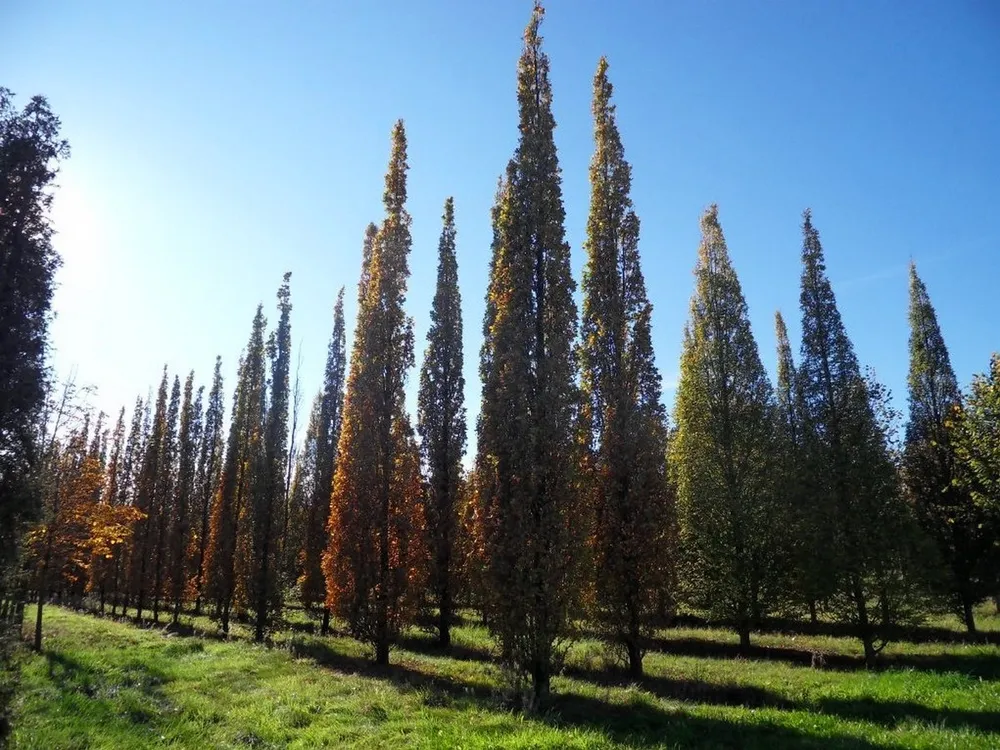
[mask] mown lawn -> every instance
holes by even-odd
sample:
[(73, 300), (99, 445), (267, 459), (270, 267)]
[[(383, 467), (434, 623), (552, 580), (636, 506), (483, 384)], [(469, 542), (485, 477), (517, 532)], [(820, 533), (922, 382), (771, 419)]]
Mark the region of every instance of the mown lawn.
[[(14, 748), (49, 750), (76, 748), (475, 748), (809, 748), (1000, 748), (1000, 647), (963, 643), (956, 624), (942, 620), (913, 642), (893, 644), (885, 651), (887, 669), (866, 672), (859, 661), (857, 641), (834, 635), (756, 634), (754, 659), (736, 658), (737, 638), (725, 631), (702, 628), (664, 630), (659, 650), (646, 656), (647, 680), (633, 686), (607, 661), (597, 641), (581, 640), (570, 649), (562, 675), (554, 681), (552, 706), (541, 716), (526, 716), (506, 708), (486, 631), (473, 624), (455, 629), (452, 649), (441, 653), (423, 631), (411, 631), (385, 671), (372, 667), (361, 645), (345, 637), (319, 638), (302, 616), (268, 646), (250, 644), (239, 627), (230, 641), (218, 640), (208, 620), (187, 618), (186, 636), (52, 607), (45, 609), (45, 653), (27, 658), (17, 703)], [(1000, 620), (983, 616), (983, 628), (1000, 630)], [(824, 654), (824, 668), (811, 667), (813, 652)]]

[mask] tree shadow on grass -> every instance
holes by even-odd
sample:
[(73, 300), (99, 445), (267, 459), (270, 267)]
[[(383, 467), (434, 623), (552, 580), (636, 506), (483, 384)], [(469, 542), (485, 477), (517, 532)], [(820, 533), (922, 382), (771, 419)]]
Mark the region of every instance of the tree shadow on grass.
[(95, 704), (101, 707), (103, 716), (100, 721), (106, 724), (110, 722), (123, 725), (149, 725), (157, 723), (165, 714), (169, 702), (164, 695), (163, 686), (169, 679), (165, 673), (139, 660), (130, 661), (114, 672), (108, 673), (87, 665), (67, 654), (56, 651), (46, 651), (45, 655), (48, 678), (64, 697), (71, 698), (75, 693), (85, 697), (91, 705)]
[[(666, 655), (691, 656), (701, 658), (729, 659), (744, 658), (767, 661), (778, 661), (806, 667), (813, 666), (816, 652), (810, 649), (800, 649), (778, 646), (752, 645), (747, 653), (742, 652), (737, 644), (697, 638), (678, 638), (674, 639), (655, 639), (653, 649)], [(995, 654), (881, 654), (876, 669), (905, 668), (934, 672), (957, 672), (986, 679), (1000, 679), (1000, 650)], [(862, 655), (853, 655), (821, 653), (823, 668), (841, 671), (854, 671), (867, 669)]]
[(702, 703), (716, 705), (753, 708), (777, 708), (784, 709), (795, 708), (796, 704), (776, 692), (754, 686), (731, 683), (715, 683), (692, 679), (683, 679), (647, 674), (638, 679), (629, 676), (623, 670), (611, 668), (599, 669), (588, 669), (569, 665), (563, 672), (566, 676), (603, 687), (617, 687), (624, 688), (635, 685), (661, 699), (691, 703)]
[[(980, 645), (1000, 645), (1000, 631), (980, 631), (975, 633), (928, 625), (900, 626), (888, 629), (887, 635), (892, 642), (923, 643), (937, 642), (953, 644)], [(822, 621), (813, 622), (783, 618), (770, 618), (761, 622), (758, 628), (759, 632), (777, 634), (811, 636), (825, 636), (852, 639), (858, 638), (856, 628), (853, 624)], [(695, 615), (686, 614), (675, 616), (670, 623), (670, 627), (679, 627), (696, 629), (707, 628), (718, 628), (735, 631), (735, 624), (724, 621), (711, 621)]]
[(615, 741), (635, 747), (765, 748), (769, 750), (784, 748), (820, 748), (836, 750), (867, 750), (877, 747), (893, 747), (885, 745), (876, 745), (864, 739), (841, 735), (814, 736), (790, 727), (769, 723), (744, 723), (691, 715), (680, 711), (668, 711), (645, 702), (615, 703), (577, 694), (558, 694), (553, 697), (548, 712), (540, 718), (551, 726), (583, 728), (598, 732)]
[[(795, 729), (774, 724), (746, 724), (690, 715), (681, 710), (669, 711), (642, 700), (619, 704), (568, 691), (553, 694), (545, 711), (529, 718), (556, 728), (579, 728), (602, 734), (611, 740), (639, 748), (669, 746), (727, 748), (787, 748), (820, 747), (838, 750), (867, 750), (876, 746), (864, 740), (848, 737), (814, 737)], [(451, 676), (426, 674), (404, 663), (378, 667), (365, 658), (340, 654), (322, 642), (308, 641), (291, 645), (294, 654), (310, 658), (318, 664), (343, 673), (386, 680), (403, 690), (422, 690), (426, 705), (460, 707), (467, 704), (504, 713), (511, 711), (503, 693), (495, 688), (459, 680)], [(743, 690), (735, 686), (715, 686), (702, 683), (650, 678), (642, 686), (664, 697), (729, 705), (788, 705), (764, 691), (722, 692)]]
[(410, 632), (400, 636), (397, 642), (399, 648), (411, 652), (434, 657), (445, 657), (463, 661), (474, 661), (491, 662), (495, 661), (494, 656), (489, 648), (476, 646), (453, 642), (447, 646), (440, 645), (434, 638), (418, 633)]
[(867, 698), (845, 699), (824, 698), (817, 702), (816, 709), (825, 714), (833, 715), (850, 721), (865, 721), (892, 727), (912, 721), (951, 728), (966, 728), (986, 733), (995, 734), (1000, 733), (1000, 711), (969, 711), (957, 709), (938, 709), (911, 702), (901, 701), (884, 701)]

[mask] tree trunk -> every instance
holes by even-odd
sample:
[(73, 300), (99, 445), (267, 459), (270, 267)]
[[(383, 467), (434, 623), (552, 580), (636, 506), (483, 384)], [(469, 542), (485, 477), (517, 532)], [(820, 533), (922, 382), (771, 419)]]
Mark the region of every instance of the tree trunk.
[(974, 603), (968, 595), (963, 595), (963, 615), (964, 623), (967, 629), (968, 633), (973, 634), (977, 633), (973, 608)]
[(867, 668), (871, 669), (875, 667), (877, 662), (877, 652), (874, 646), (874, 639), (869, 635), (864, 637), (863, 638), (863, 642), (865, 657), (865, 663)]
[(37, 652), (41, 652), (42, 648), (42, 630), (43, 612), (44, 598), (40, 591), (39, 599), (36, 610), (36, 618), (33, 645), (33, 649)]
[(640, 680), (643, 676), (643, 655), (636, 638), (629, 638), (626, 645), (628, 658), (628, 675), (634, 680)]
[(389, 666), (389, 643), (387, 637), (380, 637), (376, 645), (375, 662), (377, 666)]
[(533, 711), (539, 711), (547, 701), (550, 693), (550, 675), (546, 665), (537, 664), (532, 671), (532, 704), (529, 708)]
[(324, 607), (320, 634), (324, 636), (329, 633), (330, 625), (330, 619), (331, 615), (329, 607)]
[(858, 620), (858, 632), (864, 648), (866, 668), (873, 668), (876, 662), (877, 652), (874, 647), (874, 637), (870, 624), (865, 597), (859, 582), (855, 581), (852, 584), (852, 594), (856, 605)]
[(451, 596), (450, 587), (445, 583), (442, 590), (440, 599), (439, 620), (439, 636), (438, 641), (440, 646), (445, 647), (450, 646), (451, 640), (450, 635), (451, 613)]
[(269, 567), (270, 539), (273, 507), (268, 507), (265, 520), (258, 580), (258, 591), (257, 608), (255, 622), (255, 642), (263, 642), (266, 628), (269, 602)]
[(809, 610), (810, 623), (814, 625), (818, 624), (817, 606), (815, 600), (810, 600), (808, 604)]
[(739, 651), (742, 656), (749, 656), (751, 647), (750, 636), (750, 628), (749, 623), (741, 623), (739, 627), (739, 636), (740, 638)]

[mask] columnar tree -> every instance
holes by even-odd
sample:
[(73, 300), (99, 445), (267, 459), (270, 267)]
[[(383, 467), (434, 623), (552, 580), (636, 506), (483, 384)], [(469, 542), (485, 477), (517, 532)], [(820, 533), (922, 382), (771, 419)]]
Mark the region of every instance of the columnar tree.
[(194, 394), (194, 373), (190, 372), (185, 382), (181, 408), (178, 441), (178, 459), (177, 482), (174, 491), (172, 521), (169, 544), (170, 566), (170, 594), (173, 605), (172, 623), (177, 624), (182, 604), (187, 593), (188, 573), (188, 548), (190, 532), (192, 525), (192, 506), (197, 493), (196, 474), (202, 417), (202, 387)]
[(492, 216), (494, 234), (480, 364), (482, 404), (478, 427), (477, 469), (482, 510), (485, 560), (484, 592), (488, 626), (499, 644), (501, 658), (515, 677), (529, 676), (532, 684), (531, 704), (537, 706), (548, 694), (559, 642), (569, 634), (570, 615), (577, 602), (577, 560), (582, 541), (576, 516), (574, 418), (578, 400), (574, 346), (577, 319), (569, 247), (564, 238), (564, 212), (554, 130), (549, 65), (539, 32), (544, 10), (537, 4), (524, 35), (524, 47), (518, 65), (519, 142), (502, 181)]
[(888, 402), (884, 390), (863, 378), (853, 348), (844, 328), (826, 272), (822, 246), (808, 210), (804, 213), (801, 287), (802, 339), (799, 379), (805, 414), (808, 492), (812, 499), (810, 524), (819, 578), (816, 589), (828, 591), (832, 608), (841, 619), (854, 625), (864, 647), (866, 662), (871, 665), (886, 642), (890, 628), (908, 615), (908, 592), (914, 534), (898, 484), (898, 473), (890, 452), (891, 427), (880, 416)]
[(702, 239), (695, 271), (696, 289), (691, 304), (690, 320), (685, 330), (676, 407), (677, 433), (670, 446), (677, 487), (677, 500), (682, 560), (679, 576), (687, 601), (737, 625), (742, 651), (749, 650), (751, 629), (774, 605), (780, 592), (784, 550), (778, 498), (774, 395), (751, 331), (747, 308), (713, 204), (701, 219)]
[[(334, 310), (334, 326), (328, 348), (323, 385), (307, 438), (312, 440), (312, 455), (302, 457), (308, 460), (312, 473), (308, 480), (303, 475), (297, 483), (300, 492), (308, 491), (308, 496), (302, 496), (306, 506), (303, 546), (300, 557), (302, 570), (299, 585), (301, 599), (307, 609), (326, 600), (326, 587), (322, 569), (322, 557), (328, 543), (327, 529), (343, 412), (343, 395), (346, 373), (346, 337), (343, 304), (344, 289), (340, 288)], [(326, 633), (329, 626), (330, 609), (324, 606), (322, 632)], [(367, 235), (366, 246), (374, 240), (374, 232)]]
[(181, 393), (179, 377), (175, 375), (161, 444), (156, 479), (154, 484), (156, 529), (155, 534), (153, 585), (153, 622), (158, 622), (160, 600), (164, 593), (164, 585), (168, 577), (170, 556), (169, 541), (169, 532), (174, 524), (174, 515), (176, 511), (174, 494), (177, 486), (178, 431)]
[(974, 605), (993, 590), (987, 575), (988, 554), (993, 544), (993, 531), (988, 518), (974, 502), (968, 487), (959, 482), (956, 449), (949, 423), (961, 406), (960, 391), (927, 289), (911, 262), (909, 317), (910, 322), (909, 419), (906, 428), (904, 459), (904, 475), (909, 498), (924, 531), (934, 541), (945, 570), (944, 590), (952, 609), (962, 618), (969, 632), (975, 632)]
[(195, 489), (191, 552), (195, 601), (195, 614), (200, 614), (205, 577), (205, 563), (209, 534), (209, 523), (213, 495), (218, 488), (224, 447), (222, 434), (224, 417), (223, 382), (221, 371), (221, 357), (217, 357), (210, 392), (204, 414)]
[[(145, 445), (144, 418), (146, 408), (141, 397), (137, 397), (133, 412), (121, 467), (121, 477), (115, 502), (118, 507), (130, 507), (138, 513), (138, 488), (140, 482)], [(114, 577), (112, 607), (112, 615), (116, 614), (118, 603), (122, 605), (122, 615), (124, 615), (129, 600), (128, 576), (130, 569), (130, 562), (136, 540), (133, 524), (132, 532), (123, 540), (123, 544), (116, 550), (114, 558)], [(136, 523), (142, 520), (137, 514)]]
[(41, 506), (38, 488), (32, 477), (40, 463), (39, 422), (48, 385), (46, 367), (49, 320), (55, 273), (61, 261), (53, 246), (49, 213), (54, 193), (50, 190), (62, 160), (69, 156), (68, 144), (60, 136), (60, 123), (43, 97), (34, 97), (19, 111), (15, 106), (12, 92), (0, 86), (0, 332), (0, 450), (0, 604), (9, 603), (9, 610), (18, 612), (16, 627), (20, 625), (21, 603), (13, 603), (14, 587), (7, 574), (12, 573), (25, 523), (33, 519)]
[[(121, 485), (124, 480), (123, 471), (123, 463), (125, 447), (125, 408), (122, 407), (112, 435), (110, 454), (105, 471), (105, 481), (98, 515), (110, 516), (118, 502)], [(100, 612), (104, 612), (106, 598), (109, 592), (115, 596), (114, 584), (115, 564), (120, 540), (118, 544), (100, 545), (100, 549), (96, 550), (90, 563), (88, 589), (98, 594)]]
[(418, 454), (404, 402), (405, 377), (414, 360), (412, 322), (404, 310), (410, 244), (410, 217), (406, 209), (406, 135), (401, 120), (393, 127), (391, 156), (383, 196), (386, 215), (364, 261), (359, 304), (330, 509), (329, 544), (323, 562), (327, 586), (327, 606), (346, 621), (353, 635), (373, 646), (376, 664), (387, 665), (390, 648), (403, 626), (413, 619), (422, 589), (419, 579), (424, 567), (423, 529), (419, 506), (422, 492)]
[(144, 450), (137, 479), (135, 506), (143, 514), (133, 529), (130, 558), (129, 587), (130, 596), (134, 598), (136, 609), (135, 621), (141, 622), (143, 610), (152, 587), (151, 583), (153, 571), (152, 561), (156, 555), (157, 526), (160, 520), (159, 495), (157, 491), (167, 419), (168, 378), (166, 366), (164, 368), (155, 407), (144, 443)]
[(270, 611), (280, 608), (280, 567), (274, 562), (281, 559), (281, 532), (284, 526), (282, 516), (285, 509), (285, 476), (287, 459), (290, 356), (291, 352), (290, 319), (291, 306), (289, 288), (290, 273), (286, 273), (278, 292), (279, 321), (273, 337), (268, 347), (271, 361), (270, 394), (265, 420), (262, 465), (252, 497), (249, 532), (253, 538), (250, 603), (255, 607), (255, 640), (263, 641)]
[(443, 228), (439, 242), (437, 284), (431, 311), (431, 324), (427, 338), (428, 344), (421, 370), (418, 400), (418, 426), (424, 463), (428, 474), (428, 490), (424, 506), (430, 554), (430, 588), (438, 608), (439, 643), (450, 644), (450, 626), (454, 610), (456, 540), (459, 518), (459, 488), (461, 480), (461, 461), (465, 450), (466, 432), (464, 393), (461, 298), (458, 283), (453, 199), (449, 197), (444, 205)]
[(582, 380), (590, 442), (595, 458), (587, 489), (594, 506), (595, 529), (593, 543), (597, 620), (611, 646), (623, 652), (632, 676), (642, 676), (642, 659), (658, 615), (658, 602), (669, 581), (671, 501), (666, 478), (666, 414), (661, 402), (660, 377), (654, 361), (650, 328), (652, 306), (647, 297), (638, 249), (639, 223), (630, 199), (631, 173), (618, 132), (606, 59), (601, 58), (594, 82), (595, 151), (590, 164), (591, 199), (585, 246), (587, 259), (584, 271), (581, 358)]
[(780, 312), (775, 313), (775, 330), (777, 345), (776, 429), (777, 451), (781, 459), (779, 495), (783, 498), (783, 518), (787, 521), (786, 532), (791, 568), (788, 593), (798, 606), (805, 604), (808, 609), (811, 623), (818, 622), (818, 601), (825, 593), (817, 588), (816, 583), (819, 578), (810, 522), (810, 499), (804, 491), (805, 470), (803, 404), (786, 324)]
[[(253, 501), (252, 493), (257, 489), (256, 479), (263, 463), (263, 437), (266, 408), (265, 319), (262, 306), (258, 306), (249, 340), (239, 367), (238, 379), (233, 398), (233, 411), (219, 485), (213, 500), (205, 565), (207, 594), (214, 602), (223, 632), (227, 634), (234, 602), (242, 608), (246, 602), (246, 564), (252, 549), (246, 529), (247, 506)], [(238, 576), (237, 558), (241, 563)]]

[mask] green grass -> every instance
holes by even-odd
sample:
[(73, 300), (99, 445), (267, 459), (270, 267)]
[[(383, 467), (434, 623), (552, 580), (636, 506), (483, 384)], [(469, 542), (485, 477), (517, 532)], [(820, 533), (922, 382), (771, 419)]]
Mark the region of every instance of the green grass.
[[(186, 620), (197, 635), (178, 635), (49, 606), (45, 616), (46, 652), (26, 660), (16, 708), (14, 748), (54, 750), (80, 748), (493, 748), (795, 747), (855, 749), (875, 747), (1000, 748), (1000, 647), (960, 643), (956, 623), (940, 621), (932, 633), (945, 640), (889, 645), (885, 654), (887, 669), (867, 672), (860, 666), (858, 642), (844, 637), (758, 634), (754, 659), (734, 658), (737, 637), (725, 631), (703, 628), (663, 631), (660, 649), (646, 656), (647, 679), (633, 686), (609, 663), (596, 640), (578, 641), (569, 652), (563, 673), (554, 680), (552, 705), (542, 716), (527, 716), (505, 708), (487, 634), (475, 624), (455, 629), (453, 648), (442, 653), (421, 630), (409, 633), (385, 670), (372, 667), (362, 645), (344, 637), (316, 637), (301, 614), (269, 647), (247, 643), (239, 626), (230, 642), (216, 639), (208, 619)], [(826, 669), (808, 666), (812, 651), (826, 654)], [(997, 619), (984, 618), (983, 629), (998, 629)]]

